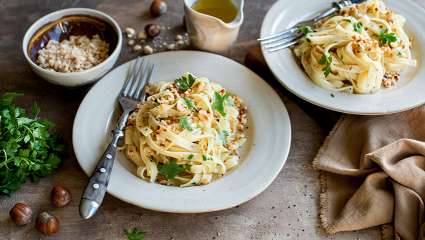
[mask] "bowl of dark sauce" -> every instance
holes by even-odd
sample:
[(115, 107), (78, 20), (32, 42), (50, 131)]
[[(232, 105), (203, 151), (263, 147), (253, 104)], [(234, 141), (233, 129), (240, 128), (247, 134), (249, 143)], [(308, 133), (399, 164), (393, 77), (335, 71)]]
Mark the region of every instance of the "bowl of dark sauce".
[[(115, 64), (120, 54), (122, 46), (122, 37), (121, 30), (117, 22), (113, 18), (106, 14), (96, 10), (84, 8), (71, 8), (57, 11), (49, 14), (36, 21), (27, 31), (23, 39), (22, 48), (26, 59), (34, 72), (44, 79), (52, 83), (69, 87), (75, 87), (91, 83), (99, 79), (109, 71)], [(108, 44), (108, 48), (107, 57), (95, 66), (84, 70), (71, 72), (62, 72), (43, 68), (38, 64), (37, 60), (40, 50), (44, 49), (51, 40), (58, 42), (69, 40), (71, 36), (85, 36), (90, 39), (97, 35), (103, 41)]]

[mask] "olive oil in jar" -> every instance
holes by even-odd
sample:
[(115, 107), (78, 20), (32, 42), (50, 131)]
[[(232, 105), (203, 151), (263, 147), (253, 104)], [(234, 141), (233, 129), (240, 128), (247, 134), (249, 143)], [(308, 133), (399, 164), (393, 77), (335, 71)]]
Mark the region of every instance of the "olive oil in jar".
[(192, 9), (201, 13), (213, 16), (220, 19), (226, 23), (232, 22), (236, 17), (238, 12), (237, 8), (236, 7), (232, 2), (231, 0), (198, 0), (192, 5)]

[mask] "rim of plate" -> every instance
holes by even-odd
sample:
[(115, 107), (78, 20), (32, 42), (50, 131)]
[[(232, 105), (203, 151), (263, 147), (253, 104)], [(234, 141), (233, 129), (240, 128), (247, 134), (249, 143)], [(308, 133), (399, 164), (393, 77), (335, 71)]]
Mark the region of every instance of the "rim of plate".
[[(301, 66), (297, 63), (290, 49), (287, 49), (272, 53), (267, 53), (262, 46), (262, 51), (267, 64), (280, 83), (291, 92), (303, 100), (324, 108), (343, 113), (362, 115), (382, 115), (396, 113), (412, 109), (425, 103), (425, 96), (422, 91), (425, 87), (425, 68), (423, 58), (425, 54), (423, 46), (425, 46), (425, 32), (417, 31), (412, 31), (420, 28), (425, 25), (425, 20), (422, 15), (425, 15), (425, 8), (412, 1), (385, 0), (387, 7), (397, 13), (401, 14), (407, 18), (406, 26), (409, 36), (413, 37), (413, 52), (414, 56), (418, 61), (418, 66), (414, 69), (409, 69), (402, 73), (401, 80), (392, 88), (382, 90), (377, 93), (367, 95), (351, 94), (335, 92), (323, 89), (313, 83), (305, 73)], [(302, 20), (307, 18), (321, 10), (328, 8), (332, 4), (333, 0), (322, 0), (318, 1), (300, 0), (296, 1), (286, 0), (280, 0), (275, 3), (265, 16), (262, 26), (260, 36), (265, 37), (287, 28)], [(399, 86), (400, 81), (403, 81), (403, 76), (406, 76), (405, 82)]]
[[(145, 57), (159, 64), (167, 64), (172, 58), (201, 65), (206, 64), (203, 60), (209, 59), (213, 65), (208, 67), (209, 75), (213, 72), (217, 75), (235, 74), (237, 70), (241, 78), (233, 81), (239, 82), (245, 80), (252, 90), (241, 90), (241, 88), (227, 88), (227, 85), (235, 85), (236, 83), (229, 82), (225, 83), (221, 80), (221, 84), (230, 91), (240, 96), (241, 92), (245, 91), (245, 95), (250, 92), (257, 91), (268, 97), (253, 96), (254, 99), (265, 99), (258, 105), (262, 108), (256, 108), (243, 98), (248, 106), (248, 109), (252, 123), (248, 122), (248, 125), (256, 135), (248, 151), (245, 159), (241, 160), (241, 164), (227, 175), (207, 185), (194, 187), (184, 188), (165, 186), (154, 183), (149, 183), (137, 177), (122, 164), (128, 164), (128, 160), (117, 157), (114, 164), (108, 189), (108, 193), (121, 200), (143, 208), (162, 212), (183, 213), (197, 213), (217, 211), (234, 207), (250, 200), (260, 194), (271, 184), (281, 171), (287, 159), (289, 153), (291, 140), (291, 126), (288, 113), (283, 102), (275, 91), (260, 77), (244, 66), (232, 60), (216, 54), (196, 51), (175, 51), (155, 54)], [(101, 105), (95, 104), (97, 108), (93, 109), (95, 98), (104, 105), (112, 104), (116, 106), (115, 97), (111, 97), (111, 93), (102, 92), (114, 84), (116, 89), (112, 89), (117, 94), (124, 80), (116, 79), (120, 72), (124, 72), (130, 61), (121, 65), (106, 75), (92, 87), (81, 103), (74, 120), (73, 131), (73, 146), (77, 160), (85, 173), (90, 176), (107, 143), (108, 126), (111, 120), (114, 109), (104, 110), (109, 113), (109, 120), (103, 119), (104, 123), (97, 124), (87, 114), (98, 110), (98, 115), (102, 115)], [(268, 164), (264, 164), (262, 169), (251, 169), (261, 162), (265, 163), (266, 159), (262, 160), (251, 159), (259, 154), (258, 146), (262, 147), (257, 141), (260, 133), (265, 130), (258, 131), (255, 122), (265, 118), (257, 111), (264, 111), (271, 114), (270, 119), (276, 124), (268, 131), (273, 134), (270, 139), (260, 138), (280, 147), (264, 149), (262, 155), (276, 158)], [(92, 143), (92, 150), (98, 153), (87, 156), (91, 152), (85, 151), (82, 145), (85, 141), (89, 143), (92, 135), (103, 135), (103, 143)], [(243, 173), (252, 173), (252, 179), (242, 185), (231, 186), (235, 181), (247, 178)], [(90, 132), (85, 132), (84, 126), (90, 122)], [(224, 71), (216, 71), (217, 66), (213, 64), (220, 64)], [(175, 78), (179, 73), (171, 73), (163, 72), (164, 76), (172, 74)], [(270, 170), (267, 175), (255, 174), (266, 170)], [(174, 195), (179, 197), (171, 200), (167, 198)], [(263, 108), (268, 103), (271, 105), (268, 110)], [(235, 72), (225, 73), (228, 69), (234, 69)], [(221, 191), (227, 196), (216, 196)], [(165, 80), (162, 75), (156, 82)], [(255, 109), (256, 117), (249, 109)], [(152, 198), (151, 194), (163, 199)], [(268, 165), (273, 167), (270, 169), (264, 169)], [(202, 202), (193, 202), (194, 198)], [(223, 191), (219, 188), (229, 188)], [(120, 186), (120, 182), (125, 184)], [(200, 196), (199, 200), (196, 196)]]

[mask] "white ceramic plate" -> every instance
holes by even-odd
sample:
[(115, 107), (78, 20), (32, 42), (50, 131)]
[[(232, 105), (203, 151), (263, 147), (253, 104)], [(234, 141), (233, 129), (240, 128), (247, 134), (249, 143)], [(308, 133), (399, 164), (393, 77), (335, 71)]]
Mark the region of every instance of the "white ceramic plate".
[[(191, 72), (198, 76), (204, 76), (215, 82), (222, 84), (226, 89), (242, 98), (248, 107), (248, 141), (242, 152), (242, 161), (239, 167), (224, 177), (205, 186), (182, 188), (149, 183), (135, 176), (135, 168), (122, 154), (118, 154), (113, 168), (108, 190), (110, 194), (122, 200), (144, 208), (166, 212), (187, 213), (209, 212), (233, 207), (251, 199), (263, 191), (275, 179), (286, 161), (290, 146), (291, 132), (289, 116), (283, 103), (273, 89), (254, 73), (245, 67), (231, 60), (221, 56), (208, 53), (191, 51), (161, 53), (146, 57), (151, 61), (157, 64), (157, 72), (151, 82), (172, 81), (185, 72)], [(108, 74), (91, 89), (82, 102), (75, 119), (73, 130), (73, 144), (75, 153), (79, 163), (86, 174), (90, 175), (95, 166), (98, 159), (105, 149), (109, 139), (109, 133), (119, 112), (115, 99), (124, 81), (129, 62), (117, 68)]]
[[(425, 41), (425, 31), (421, 30), (425, 24), (425, 9), (411, 1), (384, 0), (388, 7), (397, 13), (404, 15), (407, 18), (406, 29), (408, 33), (413, 39), (413, 50), (414, 56), (418, 61), (418, 66), (415, 68), (410, 68), (401, 74), (401, 79), (395, 87), (383, 90), (375, 94), (369, 95), (359, 95), (343, 93), (335, 93), (321, 88), (312, 82), (297, 63), (290, 49), (286, 49), (275, 53), (269, 53), (263, 52), (267, 63), (276, 77), (286, 88), (299, 97), (316, 105), (336, 111), (353, 114), (366, 115), (380, 115), (394, 113), (404, 111), (415, 107), (425, 103), (425, 70), (423, 61)], [(261, 38), (288, 28), (300, 21), (308, 18), (319, 11), (328, 8), (332, 5), (333, 0), (319, 0), (315, 1), (307, 0), (279, 0), (268, 12), (264, 20), (261, 32)]]

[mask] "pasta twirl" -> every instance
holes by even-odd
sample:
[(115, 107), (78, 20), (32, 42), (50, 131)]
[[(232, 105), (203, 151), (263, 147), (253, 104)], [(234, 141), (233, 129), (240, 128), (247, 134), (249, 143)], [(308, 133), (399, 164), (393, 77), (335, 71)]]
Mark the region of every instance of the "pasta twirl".
[(247, 124), (246, 109), (239, 97), (230, 94), (221, 86), (211, 82), (205, 78), (197, 78), (190, 74), (186, 74), (173, 82), (161, 84), (160, 86), (150, 86), (148, 90), (149, 96), (146, 101), (140, 104), (135, 112), (130, 115), (125, 131), (125, 146), (124, 150), (127, 157), (136, 164), (138, 176), (151, 182), (158, 182), (162, 184), (185, 187), (194, 185), (209, 184), (212, 180), (220, 177), (239, 164), (238, 150), (244, 143), (246, 138), (243, 132)]
[(306, 35), (294, 50), (295, 55), (299, 58), (306, 72), (315, 84), (326, 89), (362, 94), (374, 93), (383, 87), (390, 87), (398, 80), (400, 72), (407, 67), (414, 67), (418, 63), (412, 58), (411, 47), (411, 42), (404, 30), (405, 18), (387, 9), (384, 3), (379, 0), (369, 0), (369, 1), (342, 9), (339, 15), (329, 18), (319, 23), (314, 31), (305, 28)]

